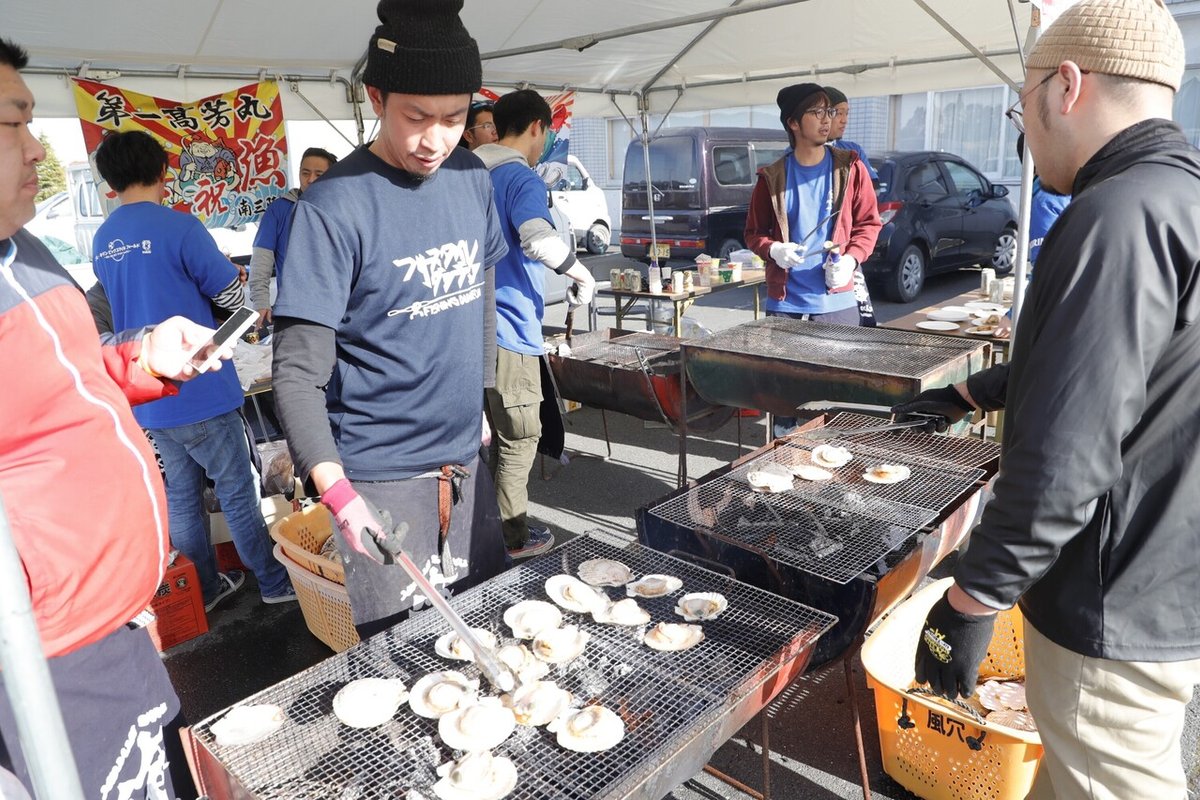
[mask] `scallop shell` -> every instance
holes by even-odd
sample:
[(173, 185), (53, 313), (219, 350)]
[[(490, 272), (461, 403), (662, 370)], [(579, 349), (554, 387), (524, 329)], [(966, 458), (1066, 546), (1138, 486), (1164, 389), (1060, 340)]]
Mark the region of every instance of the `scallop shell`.
[(365, 678), (352, 681), (341, 688), (333, 698), (333, 712), (344, 725), (355, 728), (371, 728), (381, 725), (393, 717), (399, 707), (409, 695), (404, 684), (400, 679)]
[[(474, 652), (470, 648), (459, 636), (456, 632), (450, 631), (440, 637), (435, 644), (435, 651), (439, 656), (452, 660), (471, 661), (475, 659)], [(472, 632), (484, 647), (488, 649), (495, 649), (497, 642), (496, 636), (486, 629), (471, 628)]]
[(502, 704), (498, 698), (488, 697), (475, 704), (460, 708), (442, 716), (438, 723), (438, 733), (444, 743), (454, 749), (470, 752), (489, 750), (497, 746), (511, 735), (515, 728), (516, 722), (513, 712)]
[(598, 752), (610, 749), (622, 740), (625, 734), (625, 724), (617, 714), (602, 706), (592, 705), (576, 711), (566, 713), (549, 724), (548, 730), (555, 733), (558, 744), (566, 749), (584, 753)]
[(1032, 716), (1028, 712), (1009, 709), (1003, 709), (990, 712), (985, 718), (987, 723), (1005, 726), (1014, 729), (1033, 732), (1037, 730), (1036, 724)]
[(626, 598), (615, 602), (603, 609), (593, 611), (592, 616), (596, 623), (628, 626), (635, 626), (647, 624), (651, 619), (649, 612), (639, 606), (634, 598)]
[(515, 638), (526, 640), (534, 638), (540, 631), (561, 625), (563, 617), (561, 611), (553, 604), (538, 600), (525, 600), (517, 603), (506, 610), (503, 617), (504, 621), (512, 630)]
[(519, 683), (527, 683), (539, 680), (548, 674), (550, 668), (548, 664), (536, 658), (526, 646), (513, 644), (502, 647), (496, 652), (497, 660), (515, 676)]
[(553, 681), (539, 681), (523, 685), (513, 692), (502, 697), (503, 703), (512, 710), (518, 724), (529, 726), (542, 726), (552, 721), (568, 709), (572, 698), (571, 693), (560, 687)]
[(584, 582), (592, 586), (622, 586), (632, 580), (633, 574), (629, 567), (621, 562), (609, 559), (597, 558), (582, 562), (577, 569), (577, 573)]
[(722, 613), (728, 606), (728, 601), (722, 594), (710, 592), (685, 594), (678, 602), (675, 611), (678, 615), (689, 621), (701, 621), (714, 619)]
[(821, 467), (808, 464), (802, 464), (791, 467), (792, 473), (803, 480), (817, 482), (830, 480), (834, 477), (833, 473)]
[(836, 445), (822, 444), (814, 448), (811, 452), (812, 463), (820, 467), (835, 469), (842, 467), (854, 459), (854, 455), (847, 449)]
[(911, 469), (904, 465), (881, 464), (866, 471), (863, 475), (863, 479), (869, 482), (879, 484), (891, 484), (898, 483), (907, 479), (911, 476)]
[(408, 703), (412, 711), (419, 716), (436, 720), (445, 714), (476, 701), (479, 684), (478, 680), (469, 680), (462, 673), (455, 671), (441, 671), (425, 675), (414, 684), (409, 694)]
[(236, 706), (211, 726), (210, 731), (216, 738), (217, 744), (224, 746), (236, 746), (249, 744), (262, 740), (276, 731), (284, 723), (284, 715), (280, 706), (269, 704)]
[(541, 632), (533, 641), (531, 650), (538, 659), (549, 663), (558, 664), (569, 662), (581, 654), (587, 642), (590, 638), (590, 634), (579, 630), (577, 626), (569, 625), (564, 627)]
[(512, 761), (502, 756), (495, 756), (487, 751), (468, 753), (456, 761), (438, 766), (437, 773), (441, 778), (431, 787), (440, 800), (500, 800), (510, 794), (515, 788), (518, 776), (516, 768)]
[(1017, 682), (1005, 682), (990, 680), (977, 687), (977, 694), (981, 703), (986, 709), (994, 711), (1007, 709), (1017, 711), (1027, 710), (1026, 690), (1024, 684)]
[(774, 462), (765, 462), (746, 472), (746, 480), (756, 490), (772, 493), (784, 492), (793, 488), (794, 476), (788, 468)]
[(701, 626), (688, 624), (661, 622), (646, 631), (643, 638), (644, 643), (651, 648), (662, 651), (679, 651), (691, 648), (703, 640), (704, 636)]
[(566, 610), (581, 613), (589, 613), (595, 609), (604, 607), (608, 603), (608, 598), (603, 592), (592, 587), (571, 575), (560, 574), (547, 579), (545, 586), (546, 593), (555, 603)]
[(674, 576), (658, 574), (649, 574), (634, 582), (627, 585), (626, 589), (628, 597), (639, 597), (652, 598), (664, 596), (674, 592), (682, 587), (682, 580)]

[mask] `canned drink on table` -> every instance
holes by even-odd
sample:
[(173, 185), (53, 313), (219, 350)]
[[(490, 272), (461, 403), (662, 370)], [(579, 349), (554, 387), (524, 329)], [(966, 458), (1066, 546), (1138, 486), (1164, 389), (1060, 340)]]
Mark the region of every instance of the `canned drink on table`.
[(624, 288), (623, 271), (620, 269), (610, 269), (610, 287), (612, 290), (619, 291)]
[(684, 277), (684, 282), (683, 291), (689, 293), (695, 290), (695, 272), (689, 270), (682, 273)]
[(684, 286), (685, 282), (685, 273), (681, 271), (675, 271), (672, 275), (672, 289), (673, 293), (678, 294), (683, 293), (685, 290)]
[(624, 287), (626, 291), (632, 291), (636, 292), (641, 290), (641, 275), (640, 270), (630, 268), (625, 270), (625, 282)]
[(996, 279), (996, 274), (994, 269), (990, 268), (985, 268), (981, 270), (981, 284), (980, 291), (985, 295), (990, 295), (991, 285)]

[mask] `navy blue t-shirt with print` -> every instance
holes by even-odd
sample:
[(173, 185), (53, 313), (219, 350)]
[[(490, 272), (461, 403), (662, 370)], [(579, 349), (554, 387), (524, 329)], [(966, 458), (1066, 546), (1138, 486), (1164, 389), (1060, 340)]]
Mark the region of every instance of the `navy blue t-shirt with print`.
[(345, 470), (350, 479), (374, 481), (405, 479), (445, 464), (470, 462), (478, 451), (483, 403), (485, 274), (507, 251), (495, 211), (491, 179), (479, 158), (458, 147), (434, 175), (420, 182), (362, 147), (332, 167), (306, 191), (297, 204), (288, 246), (288, 267), (280, 284), (273, 314), (321, 324), (336, 330), (337, 361), (326, 394), (330, 425)]

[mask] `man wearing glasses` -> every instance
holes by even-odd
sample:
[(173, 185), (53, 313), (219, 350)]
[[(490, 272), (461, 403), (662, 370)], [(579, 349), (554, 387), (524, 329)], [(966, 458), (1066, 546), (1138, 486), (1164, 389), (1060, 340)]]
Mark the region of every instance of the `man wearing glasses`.
[(494, 104), (486, 101), (476, 101), (471, 104), (466, 120), (466, 126), (459, 145), (473, 151), (482, 145), (497, 142), (499, 137), (495, 126), (493, 112)]
[(1003, 457), (994, 495), (954, 572), (955, 583), (929, 614), (917, 647), (916, 676), (946, 696), (970, 695), (991, 637), (994, 613), (1018, 603), (1024, 616), (1028, 702), (1046, 750), (1031, 798), (1178, 798), (1187, 795), (1179, 748), (1185, 708), (1200, 677), (1200, 514), (1195, 496), (1200, 478), (1200, 224), (1200, 155), (1170, 118), (1186, 61), (1181, 31), (1161, 0), (1086, 0), (1066, 10), (1039, 40), (1027, 59), (1028, 79), (1008, 117), (1024, 132), (1045, 186), (1074, 197), (1045, 238), (1008, 367), (978, 373), (961, 386), (934, 390), (894, 409), (899, 413), (940, 407), (953, 420), (972, 408), (1007, 408)]

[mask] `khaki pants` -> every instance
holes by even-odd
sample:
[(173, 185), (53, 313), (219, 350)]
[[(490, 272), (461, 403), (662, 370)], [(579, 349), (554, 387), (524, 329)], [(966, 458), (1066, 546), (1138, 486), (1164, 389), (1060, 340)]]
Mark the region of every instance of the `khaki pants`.
[(1180, 748), (1185, 709), (1200, 678), (1200, 660), (1173, 662), (1128, 662), (1087, 657), (1053, 644), (1026, 621), (1025, 634), (1028, 703), (1046, 750), (1029, 800), (1183, 800), (1187, 795)]
[(494, 439), (489, 449), (489, 467), (493, 473), (506, 546), (511, 549), (523, 546), (529, 538), (527, 515), (529, 474), (536, 457), (541, 430), (540, 424), (541, 380), (539, 359), (497, 347), (496, 387), (485, 391), (486, 405)]

